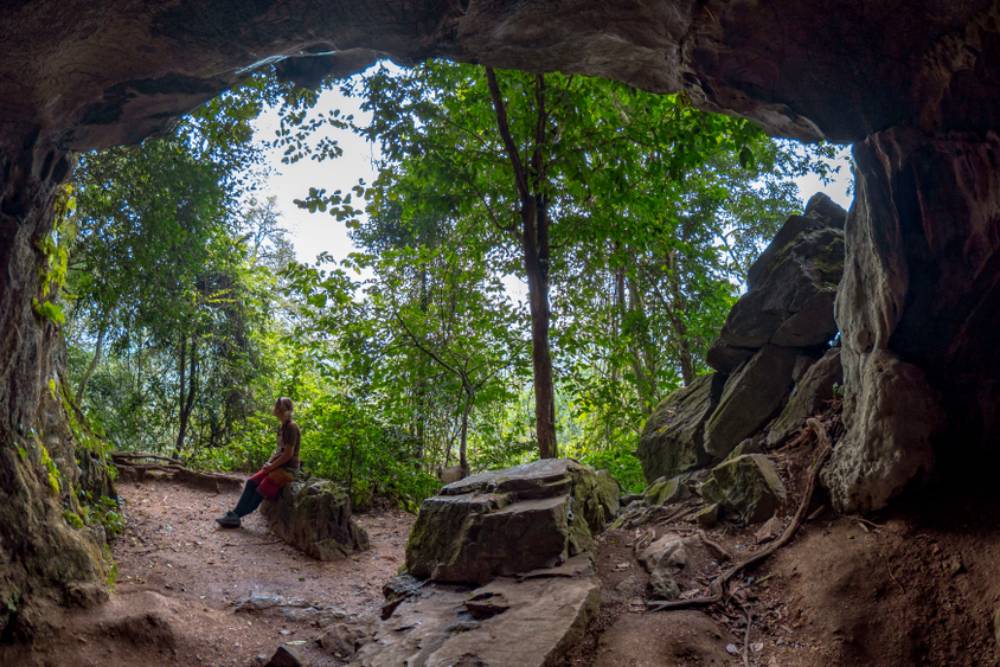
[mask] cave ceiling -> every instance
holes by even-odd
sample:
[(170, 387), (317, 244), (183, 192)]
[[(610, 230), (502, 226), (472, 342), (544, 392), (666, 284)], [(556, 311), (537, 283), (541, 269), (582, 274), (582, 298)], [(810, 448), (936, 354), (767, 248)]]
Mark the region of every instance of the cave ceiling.
[(774, 134), (809, 140), (855, 141), (889, 126), (916, 126), (928, 131), (957, 130), (984, 133), (998, 125), (1000, 106), (995, 104), (1000, 60), (1000, 3), (987, 0), (956, 2), (861, 0), (828, 3), (815, 0), (604, 1), (590, 0), (364, 0), (323, 2), (303, 0), (184, 0), (169, 2), (134, 0), (39, 0), (4, 3), (0, 25), (0, 148), (17, 151), (27, 142), (77, 150), (134, 142), (170, 124), (172, 120), (232, 84), (256, 65), (287, 57), (280, 69), (286, 77), (313, 84), (326, 74), (346, 75), (385, 55), (405, 63), (436, 55), (504, 67), (597, 74), (658, 92), (686, 90), (699, 106), (753, 118)]

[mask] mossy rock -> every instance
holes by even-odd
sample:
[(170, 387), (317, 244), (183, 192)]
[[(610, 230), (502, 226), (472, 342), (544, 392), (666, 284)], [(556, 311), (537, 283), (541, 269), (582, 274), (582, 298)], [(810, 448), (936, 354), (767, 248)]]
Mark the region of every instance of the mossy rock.
[(690, 479), (690, 475), (680, 475), (669, 479), (660, 478), (652, 483), (643, 493), (643, 499), (649, 506), (664, 506), (687, 498), (692, 494), (686, 483)]
[(771, 518), (786, 498), (786, 490), (769, 457), (759, 454), (749, 454), (727, 460), (715, 467), (700, 488), (700, 493), (708, 502), (718, 503), (726, 515), (744, 523), (756, 523)]
[(637, 454), (641, 462), (646, 480), (650, 482), (662, 477), (670, 478), (682, 473), (704, 467), (712, 461), (703, 446), (704, 426), (717, 405), (725, 378), (717, 373), (698, 377), (687, 386), (672, 393), (658, 405), (646, 423), (640, 438)]
[(323, 561), (340, 559), (356, 551), (367, 549), (369, 545), (367, 533), (353, 521), (350, 499), (345, 489), (335, 482), (320, 479), (296, 480), (284, 488), (278, 500), (273, 502), (265, 501), (261, 509), (272, 531), (283, 540), (312, 557)]
[(619, 485), (608, 475), (568, 459), (548, 459), (503, 470), (481, 473), (448, 485), (438, 495), (424, 501), (408, 541), (406, 555), (406, 570), (415, 577), (443, 582), (483, 584), (500, 575), (510, 575), (556, 566), (571, 557), (593, 549), (593, 537), (618, 513)]

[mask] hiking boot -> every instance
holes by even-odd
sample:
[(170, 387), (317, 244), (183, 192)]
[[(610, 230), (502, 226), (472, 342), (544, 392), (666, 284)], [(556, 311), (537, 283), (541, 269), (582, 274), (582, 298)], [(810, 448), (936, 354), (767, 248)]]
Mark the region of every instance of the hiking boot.
[(240, 517), (230, 510), (224, 516), (216, 518), (216, 522), (223, 528), (236, 528), (240, 527), (241, 523)]

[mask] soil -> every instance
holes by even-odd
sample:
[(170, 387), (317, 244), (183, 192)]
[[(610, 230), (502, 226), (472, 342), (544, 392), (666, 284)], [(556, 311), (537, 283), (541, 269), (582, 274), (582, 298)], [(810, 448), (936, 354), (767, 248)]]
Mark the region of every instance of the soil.
[[(38, 640), (32, 650), (12, 647), (0, 655), (0, 664), (68, 666), (197, 665), (232, 666), (263, 664), (282, 642), (315, 639), (321, 627), (340, 618), (375, 617), (382, 603), (381, 586), (400, 569), (413, 516), (397, 510), (380, 510), (354, 517), (368, 532), (372, 548), (341, 561), (321, 562), (310, 559), (271, 535), (258, 512), (244, 519), (242, 529), (220, 529), (213, 519), (234, 505), (240, 493), (233, 491), (214, 493), (167, 481), (118, 484), (126, 513), (127, 529), (112, 547), (119, 574), (110, 601), (95, 609), (67, 612), (53, 623), (56, 635)], [(327, 664), (343, 664), (331, 658)]]
[[(724, 523), (705, 531), (687, 518), (655, 520), (633, 528), (608, 530), (600, 536), (594, 564), (602, 583), (602, 605), (585, 638), (572, 649), (565, 664), (574, 667), (658, 667), (699, 665), (793, 667), (930, 665), (956, 667), (1000, 664), (993, 619), (1000, 606), (1000, 500), (973, 497), (958, 488), (934, 488), (881, 516), (867, 518), (835, 516), (818, 500), (794, 540), (761, 565), (732, 578), (726, 603), (680, 611), (647, 612), (648, 576), (635, 554), (667, 531), (705, 540), (717, 557), (699, 562), (694, 586), (681, 596), (704, 594), (712, 578), (731, 563), (761, 548), (787, 525), (798, 501), (802, 475), (814, 450), (805, 446), (776, 455), (777, 465), (789, 488), (789, 504), (770, 528)], [(372, 550), (329, 564), (313, 561), (270, 535), (261, 516), (252, 514), (238, 530), (219, 530), (212, 519), (236, 502), (237, 492), (214, 493), (166, 481), (120, 484), (129, 524), (114, 548), (119, 578), (110, 601), (94, 609), (58, 612), (50, 633), (31, 648), (0, 649), (0, 665), (252, 665), (265, 663), (280, 643), (299, 642), (311, 665), (344, 665), (311, 641), (336, 621), (376, 618), (382, 602), (381, 587), (400, 567), (413, 516), (390, 509), (356, 516), (371, 538)]]
[(761, 548), (788, 524), (802, 488), (802, 476), (811, 459), (813, 448), (804, 446), (774, 457), (789, 490), (789, 504), (769, 531), (760, 525), (741, 527), (727, 522), (705, 532), (689, 520), (651, 521), (637, 528), (608, 530), (599, 538), (596, 565), (602, 584), (603, 603), (590, 635), (571, 655), (568, 664), (577, 667), (685, 667), (689, 665), (737, 665), (775, 667), (826, 667), (832, 665), (969, 667), (1000, 664), (1000, 620), (1000, 554), (1000, 502), (994, 497), (969, 497), (968, 488), (931, 488), (875, 518), (836, 516), (818, 499), (794, 540), (761, 564), (734, 577), (729, 586), (731, 597), (725, 604), (676, 611), (646, 612), (648, 576), (635, 554), (662, 534), (703, 535), (732, 555), (707, 565), (696, 578), (704, 586), (689, 595), (708, 594), (708, 584), (723, 568)]

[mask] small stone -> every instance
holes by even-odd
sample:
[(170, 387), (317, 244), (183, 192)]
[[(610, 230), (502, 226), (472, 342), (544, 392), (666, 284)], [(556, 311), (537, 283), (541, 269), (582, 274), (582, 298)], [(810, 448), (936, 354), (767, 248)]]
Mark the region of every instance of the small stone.
[(734, 655), (739, 655), (739, 648), (734, 644), (730, 643), (725, 646), (727, 653)]
[(633, 575), (629, 575), (629, 576), (622, 580), (615, 588), (616, 591), (620, 593), (625, 593), (629, 591), (634, 588), (637, 582), (637, 578)]
[(777, 516), (773, 516), (764, 523), (755, 533), (755, 539), (758, 544), (762, 544), (773, 540), (781, 534), (782, 526), (782, 520)]
[(649, 585), (649, 591), (652, 597), (661, 600), (674, 600), (678, 598), (680, 594), (680, 588), (677, 582), (673, 576), (665, 570), (661, 568), (656, 568), (650, 576)]

